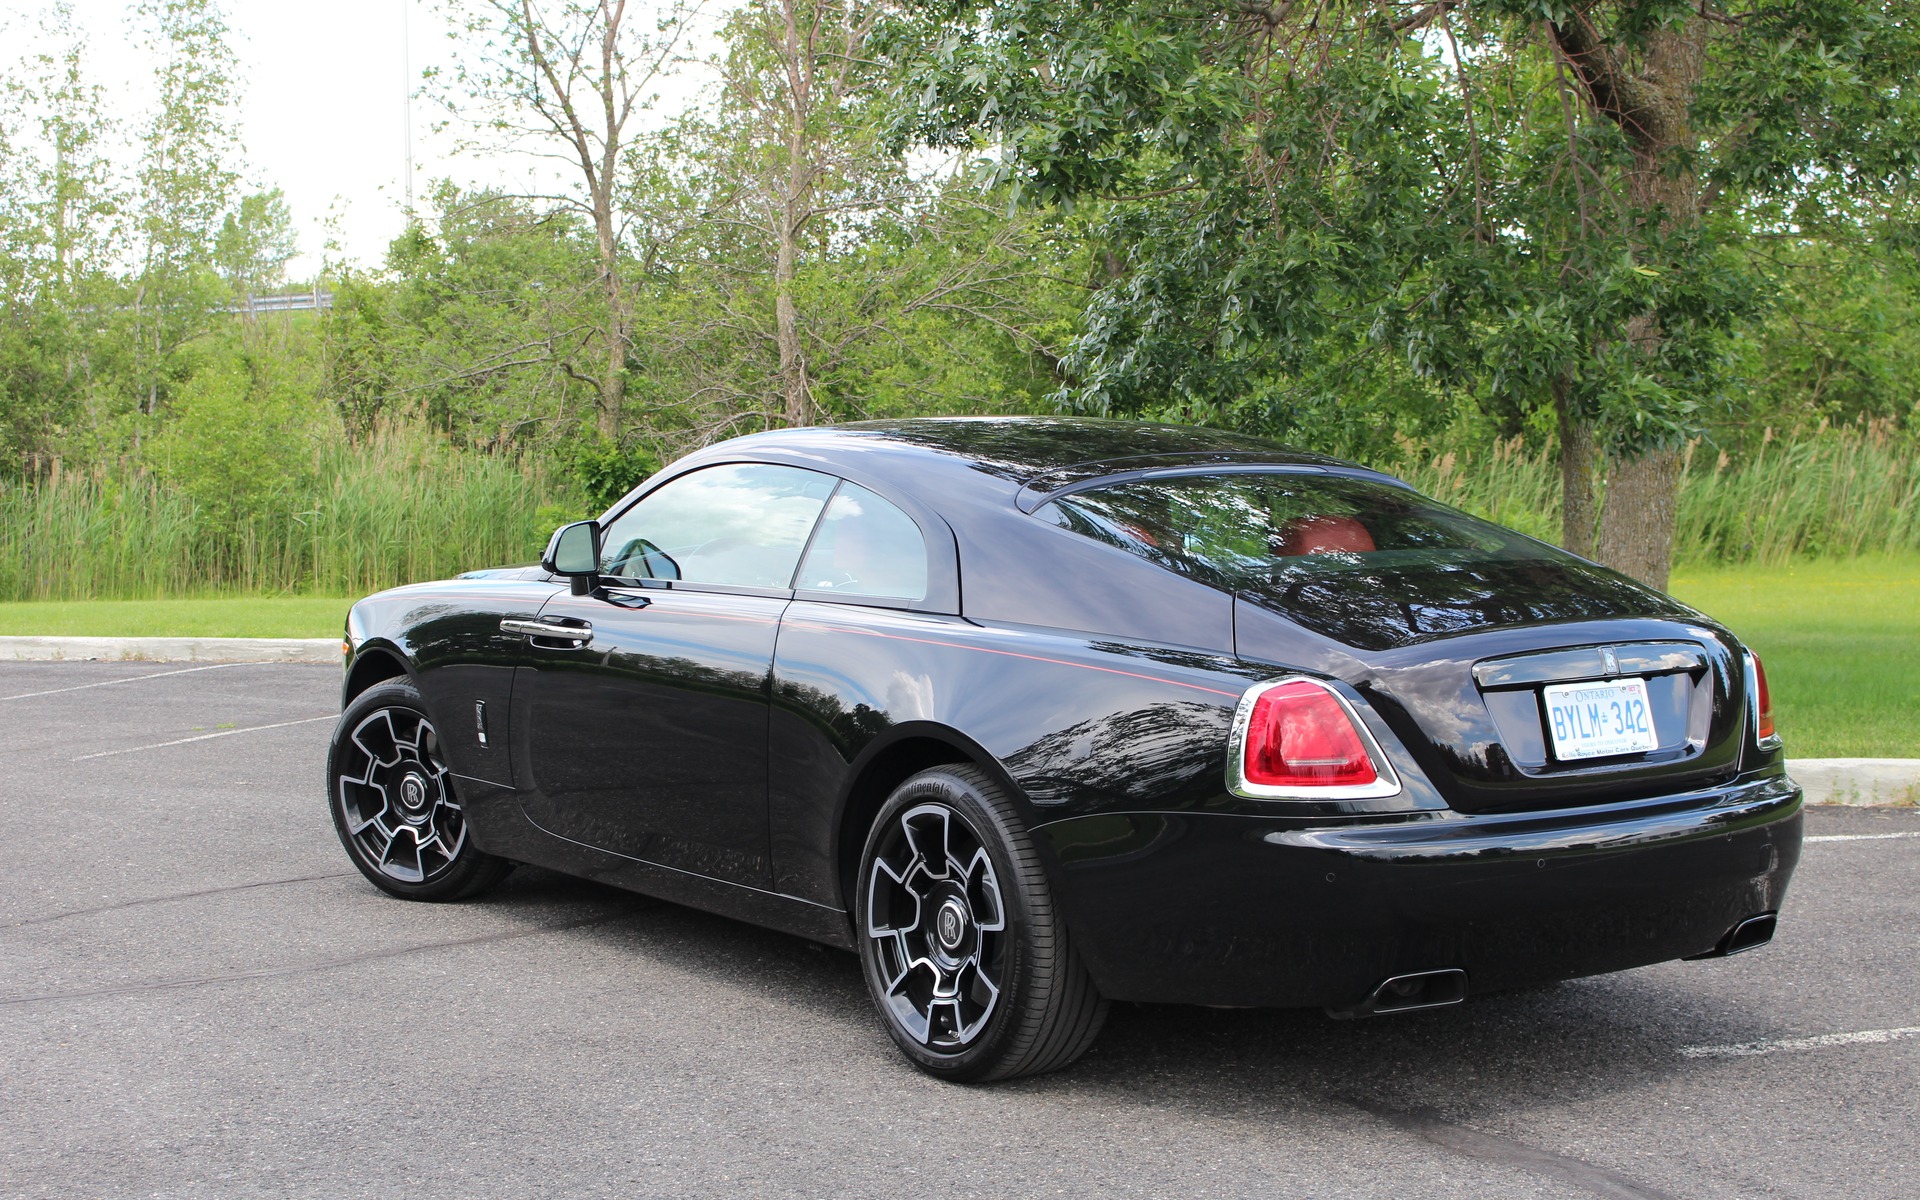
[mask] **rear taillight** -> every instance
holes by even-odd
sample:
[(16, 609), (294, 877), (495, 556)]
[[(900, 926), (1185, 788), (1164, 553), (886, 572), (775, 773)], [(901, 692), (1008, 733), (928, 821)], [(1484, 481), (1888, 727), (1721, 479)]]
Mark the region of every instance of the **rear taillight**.
[(1749, 651), (1747, 657), (1752, 667), (1753, 679), (1753, 697), (1756, 738), (1762, 742), (1768, 742), (1778, 737), (1771, 706), (1770, 694), (1764, 667), (1758, 655)]
[(1384, 796), (1399, 792), (1398, 780), (1385, 764), (1377, 746), (1345, 698), (1327, 684), (1302, 676), (1254, 686), (1242, 697), (1235, 719), (1230, 746), (1229, 785), (1236, 794), (1261, 798), (1342, 798)]

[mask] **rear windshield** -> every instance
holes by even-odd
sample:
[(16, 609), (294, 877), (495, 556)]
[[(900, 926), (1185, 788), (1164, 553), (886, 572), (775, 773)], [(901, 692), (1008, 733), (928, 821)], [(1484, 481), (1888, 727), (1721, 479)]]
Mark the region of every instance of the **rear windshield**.
[(1553, 548), (1404, 489), (1370, 480), (1297, 471), (1192, 475), (1139, 479), (1077, 492), (1042, 505), (1035, 514), (1086, 536), (1106, 542), (1196, 579), (1233, 590), (1320, 575), (1533, 560), (1567, 561), (1568, 557)]

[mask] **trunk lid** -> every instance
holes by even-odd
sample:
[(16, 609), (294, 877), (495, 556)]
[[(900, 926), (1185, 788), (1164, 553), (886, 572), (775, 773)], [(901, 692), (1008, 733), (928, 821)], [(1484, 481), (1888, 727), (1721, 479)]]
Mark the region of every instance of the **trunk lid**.
[[(1671, 598), (1597, 566), (1563, 556), (1527, 561), (1435, 562), (1319, 563), (1236, 597), (1236, 650), (1242, 657), (1325, 670), (1356, 686), (1369, 700), (1454, 808), (1468, 812), (1571, 806), (1710, 785), (1736, 775), (1744, 745), (1745, 683), (1740, 646), (1731, 635)], [(1590, 758), (1563, 758), (1557, 751), (1544, 698), (1549, 687), (1638, 679), (1644, 683), (1653, 748)]]

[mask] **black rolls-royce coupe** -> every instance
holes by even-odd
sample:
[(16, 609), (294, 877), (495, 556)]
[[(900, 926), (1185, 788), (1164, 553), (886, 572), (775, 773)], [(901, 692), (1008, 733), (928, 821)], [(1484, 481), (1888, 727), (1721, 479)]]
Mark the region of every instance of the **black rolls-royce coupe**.
[(1786, 776), (1760, 664), (1726, 629), (1666, 596), (1557, 549), (1450, 509), (1373, 470), (1213, 430), (1065, 419), (948, 419), (762, 433), (710, 446), (665, 468), (599, 518), (559, 529), (540, 564), (388, 590), (355, 604), (348, 619), (344, 708), (327, 765), (328, 802), (346, 852), (373, 883), (399, 897), (441, 901), (477, 895), (519, 862), (570, 872), (858, 951), (883, 1026), (910, 1059), (943, 1078), (980, 1081), (1056, 1069), (1085, 1052), (1111, 1000), (1320, 1008), (1351, 1016), (1453, 1004), (1474, 993), (1747, 949), (1768, 941), (1801, 844), (1801, 792)]

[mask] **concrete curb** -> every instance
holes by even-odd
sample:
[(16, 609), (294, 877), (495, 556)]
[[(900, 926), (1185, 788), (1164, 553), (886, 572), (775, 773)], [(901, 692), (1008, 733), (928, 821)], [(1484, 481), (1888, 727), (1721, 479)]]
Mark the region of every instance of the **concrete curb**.
[(0, 661), (88, 661), (307, 662), (338, 664), (343, 660), (339, 639), (205, 638), (171, 637), (82, 637), (0, 636)]
[(1808, 804), (1864, 806), (1920, 806), (1920, 759), (1837, 758), (1833, 759), (1789, 759), (1786, 764), (1788, 775), (1803, 787)]

